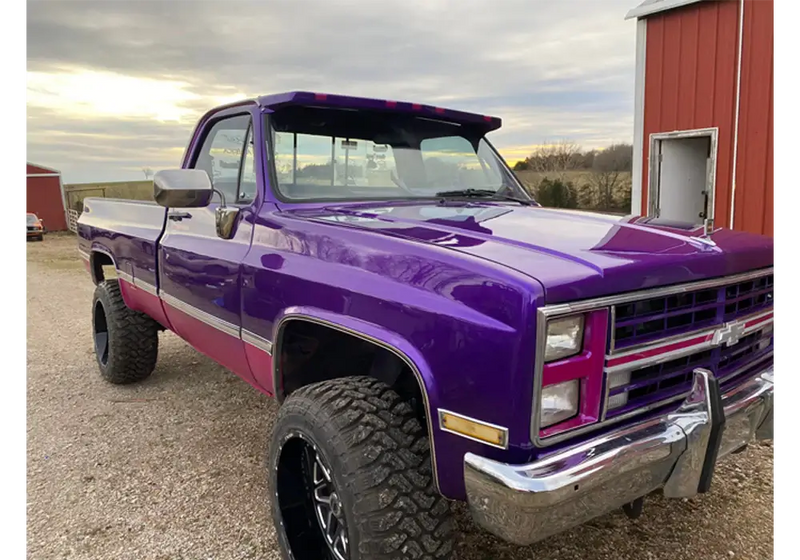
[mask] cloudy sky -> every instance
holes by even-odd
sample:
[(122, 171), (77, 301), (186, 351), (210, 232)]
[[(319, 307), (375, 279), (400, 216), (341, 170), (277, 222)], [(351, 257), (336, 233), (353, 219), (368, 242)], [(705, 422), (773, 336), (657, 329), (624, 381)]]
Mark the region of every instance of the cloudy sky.
[(144, 179), (142, 167), (156, 169), (178, 166), (192, 128), (202, 112), (219, 103), (260, 94), (299, 89), (428, 103), (501, 116), (504, 126), (489, 137), (511, 164), (524, 156), (536, 145), (567, 138), (589, 148), (632, 139), (635, 23), (622, 18), (639, 0), (366, 0), (345, 2), (328, 0), (191, 1), (187, 0), (109, 0), (96, 2), (29, 0), (27, 4), (27, 160), (62, 170), (66, 183)]

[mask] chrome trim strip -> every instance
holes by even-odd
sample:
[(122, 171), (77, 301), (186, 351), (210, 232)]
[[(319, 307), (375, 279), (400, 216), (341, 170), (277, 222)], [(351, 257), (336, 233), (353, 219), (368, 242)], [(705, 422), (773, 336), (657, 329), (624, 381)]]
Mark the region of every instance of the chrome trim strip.
[(606, 372), (611, 373), (624, 370), (631, 370), (640, 369), (652, 365), (660, 364), (670, 360), (693, 354), (701, 351), (719, 346), (714, 344), (712, 340), (707, 340), (693, 345), (671, 351), (658, 354), (654, 356), (648, 356), (641, 359), (632, 361), (626, 363), (603, 368)]
[(256, 334), (242, 328), (241, 333), (241, 339), (245, 342), (265, 352), (270, 355), (272, 355), (272, 349), (273, 345), (272, 342)]
[(153, 285), (143, 281), (135, 277), (134, 276), (133, 281), (133, 285), (152, 295), (158, 297), (158, 292), (157, 287)]
[(223, 320), (204, 311), (190, 305), (177, 298), (166, 293), (161, 290), (160, 295), (161, 299), (167, 304), (176, 309), (218, 330), (236, 338), (241, 338), (240, 333), (240, 327)]
[[(457, 435), (466, 439), (487, 445), (493, 447), (501, 449), (507, 449), (509, 440), (508, 435), (508, 428), (483, 421), (461, 414), (449, 410), (438, 408), (439, 424), (440, 430)], [(503, 444), (501, 445), (494, 444), (450, 429), (445, 427), (443, 417), (445, 413), (465, 420), (501, 431)]]
[(658, 339), (654, 341), (647, 342), (624, 348), (616, 353), (610, 352), (606, 355), (606, 360), (624, 357), (644, 351), (655, 349), (705, 335), (712, 334), (724, 325), (718, 324), (713, 326), (689, 332)]
[(741, 319), (737, 319), (737, 321), (742, 321), (746, 322), (754, 320), (772, 314), (773, 316), (766, 320), (754, 325), (745, 328), (744, 334), (749, 334), (750, 332), (758, 330), (764, 328), (764, 326), (769, 325), (774, 323), (774, 309), (770, 308), (769, 310), (756, 315)]
[[(622, 364), (605, 368), (607, 372), (614, 372), (626, 369), (636, 369), (650, 365), (658, 364), (668, 360), (722, 345), (714, 342), (713, 337), (711, 340), (700, 342), (691, 346), (664, 353), (646, 357)], [(639, 353), (654, 350), (687, 340), (716, 333), (721, 328), (728, 323), (723, 324), (692, 332), (662, 339), (633, 347), (617, 354), (606, 354), (606, 360), (622, 358)], [(772, 314), (775, 310), (771, 309), (759, 312), (728, 322), (745, 323)], [(759, 330), (772, 323), (773, 319), (771, 318), (745, 329), (742, 336)]]
[(727, 284), (741, 282), (774, 274), (774, 267), (769, 267), (760, 270), (708, 280), (665, 287), (642, 290), (598, 298), (548, 306), (542, 308), (549, 315), (557, 315), (588, 311), (597, 308), (635, 301), (646, 298), (651, 298), (722, 286)]
[(79, 256), (84, 260), (90, 260), (90, 253), (86, 251), (85, 251), (79, 247), (78, 250)]
[[(579, 434), (598, 429), (627, 418), (627, 414), (608, 420), (602, 418), (605, 411), (601, 411), (601, 418), (598, 422), (554, 435), (543, 439), (539, 437), (539, 422), (541, 402), (537, 397), (541, 390), (544, 362), (544, 350), (546, 342), (546, 323), (549, 318), (576, 313), (582, 313), (619, 304), (643, 299), (663, 296), (722, 286), (728, 284), (741, 282), (774, 274), (774, 266), (741, 274), (707, 280), (602, 297), (598, 298), (541, 307), (537, 310), (534, 373), (532, 400), (532, 415), (530, 423), (530, 436), (534, 446), (540, 448), (549, 446)], [(662, 406), (676, 399), (669, 399), (631, 412), (632, 415), (642, 414), (658, 406)]]
[[(431, 452), (431, 459), (434, 487), (436, 491), (440, 492), (435, 444), (431, 408), (426, 386), (419, 370), (415, 363), (405, 353), (385, 342), (355, 330), (350, 329), (329, 321), (308, 315), (296, 313), (288, 313), (282, 317), (274, 327), (275, 335), (273, 344), (280, 346), (283, 325), (290, 320), (303, 320), (322, 325), (357, 337), (377, 345), (393, 353), (408, 366), (417, 380), (423, 399), (427, 418), (429, 419), (427, 429)], [(280, 404), (284, 400), (279, 384), (281, 382), (279, 364), (280, 360), (273, 360), (273, 395)]]
[[(693, 339), (713, 335), (722, 325), (715, 325), (713, 327), (682, 334), (659, 339), (645, 344), (637, 345), (636, 347), (626, 348), (624, 352), (620, 352), (615, 354), (607, 354), (604, 359), (609, 360), (622, 358), (648, 351), (654, 350), (674, 344)], [(697, 345), (703, 344), (703, 342), (698, 342)]]
[(609, 326), (610, 324), (609, 333), (609, 353), (612, 354), (615, 352), (616, 340), (615, 334), (616, 316), (616, 306), (611, 306), (609, 312), (610, 318)]
[(132, 285), (134, 285), (134, 281), (133, 276), (125, 272), (118, 270), (116, 270), (117, 277), (119, 280), (123, 280), (128, 283)]

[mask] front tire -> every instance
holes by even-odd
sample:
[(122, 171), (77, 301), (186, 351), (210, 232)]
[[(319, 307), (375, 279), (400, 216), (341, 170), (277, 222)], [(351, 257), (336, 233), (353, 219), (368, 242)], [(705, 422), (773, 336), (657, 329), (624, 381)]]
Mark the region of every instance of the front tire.
[(449, 503), (434, 488), (428, 438), (408, 403), (384, 383), (368, 377), (349, 377), (308, 385), (291, 394), (280, 409), (272, 437), (269, 462), (269, 478), (273, 519), (284, 558), (296, 560), (362, 560), (395, 559), (445, 560), (451, 558), (453, 547), (453, 525)]
[(158, 323), (146, 315), (131, 309), (125, 304), (121, 294), (118, 279), (102, 281), (95, 289), (93, 301), (93, 331), (96, 358), (102, 377), (107, 381), (114, 384), (128, 384), (143, 380), (151, 374), (156, 365), (158, 349)]

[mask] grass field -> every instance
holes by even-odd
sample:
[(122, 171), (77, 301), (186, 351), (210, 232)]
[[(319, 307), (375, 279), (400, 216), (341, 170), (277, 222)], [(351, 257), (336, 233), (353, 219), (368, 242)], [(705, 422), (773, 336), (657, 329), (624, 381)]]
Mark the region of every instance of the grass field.
[[(524, 170), (526, 171), (514, 171), (517, 178), (528, 188), (534, 187), (540, 183), (543, 179), (547, 178), (551, 180), (559, 179), (571, 183), (576, 187), (591, 185), (591, 177), (593, 173), (591, 170), (580, 170), (556, 172), (541, 172)], [(626, 188), (630, 188), (631, 182), (631, 172), (621, 172), (619, 181), (621, 186)]]

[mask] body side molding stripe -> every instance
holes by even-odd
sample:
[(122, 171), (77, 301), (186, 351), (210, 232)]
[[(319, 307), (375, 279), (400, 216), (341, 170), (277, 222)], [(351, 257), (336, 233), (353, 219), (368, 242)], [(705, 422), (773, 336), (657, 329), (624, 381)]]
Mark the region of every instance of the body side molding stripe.
[(153, 285), (134, 277), (133, 280), (133, 284), (137, 287), (152, 295), (159, 296), (157, 288)]
[(272, 355), (272, 342), (256, 334), (242, 328), (241, 333), (241, 339), (245, 342), (265, 352), (270, 355)]
[(188, 304), (177, 298), (166, 293), (162, 290), (160, 294), (161, 299), (167, 304), (199, 321), (236, 338), (241, 339), (240, 331), (240, 327), (226, 321)]
[(133, 277), (130, 274), (117, 270), (118, 278), (152, 295), (159, 297), (166, 304), (180, 311), (205, 324), (243, 341), (267, 353), (272, 356), (272, 342), (254, 333), (239, 327), (191, 305), (171, 295), (159, 290), (153, 285)]

